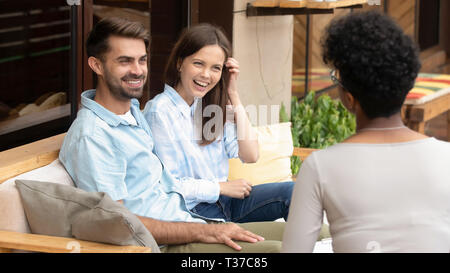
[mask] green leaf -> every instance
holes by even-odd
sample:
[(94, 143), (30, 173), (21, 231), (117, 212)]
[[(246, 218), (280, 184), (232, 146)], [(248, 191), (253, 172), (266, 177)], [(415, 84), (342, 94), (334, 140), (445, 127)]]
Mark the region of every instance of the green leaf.
[(281, 103), (280, 115), (279, 120), (280, 118), (280, 122), (289, 122), (290, 120), (290, 119), (287, 114), (286, 109), (283, 103)]
[(314, 91), (310, 91), (304, 100), (305, 104), (312, 106), (314, 105), (315, 92)]

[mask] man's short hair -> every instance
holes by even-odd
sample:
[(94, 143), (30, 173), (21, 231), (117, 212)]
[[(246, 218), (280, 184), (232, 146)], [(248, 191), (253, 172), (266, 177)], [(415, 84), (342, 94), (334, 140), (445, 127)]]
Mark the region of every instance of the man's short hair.
[(147, 52), (150, 43), (149, 34), (142, 23), (131, 21), (124, 18), (114, 17), (109, 17), (101, 20), (94, 26), (88, 37), (86, 44), (86, 48), (88, 56), (89, 57), (93, 56), (102, 60), (105, 53), (107, 53), (110, 49), (108, 40), (110, 36), (115, 36), (138, 39), (142, 39), (144, 41)]

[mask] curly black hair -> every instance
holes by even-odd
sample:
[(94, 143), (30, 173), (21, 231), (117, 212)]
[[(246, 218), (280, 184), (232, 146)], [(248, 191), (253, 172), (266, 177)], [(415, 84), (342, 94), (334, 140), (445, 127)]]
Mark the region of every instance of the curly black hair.
[(368, 118), (387, 117), (399, 112), (408, 92), (413, 86), (421, 66), (418, 54), (418, 48), (409, 36), (403, 33), (402, 29), (388, 16), (376, 11), (353, 12), (345, 16), (334, 19), (328, 26), (322, 39), (323, 61), (339, 71), (340, 79), (345, 89), (353, 95), (359, 102), (362, 109)]

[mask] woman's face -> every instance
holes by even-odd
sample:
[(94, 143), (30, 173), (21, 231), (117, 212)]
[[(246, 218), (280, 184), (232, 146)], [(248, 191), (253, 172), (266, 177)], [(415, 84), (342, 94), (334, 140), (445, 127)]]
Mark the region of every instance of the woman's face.
[(210, 45), (205, 46), (195, 53), (187, 57), (179, 64), (180, 80), (175, 89), (186, 102), (190, 105), (193, 103), (195, 97), (203, 97), (218, 83), (221, 77), (225, 61), (225, 52), (217, 45)]

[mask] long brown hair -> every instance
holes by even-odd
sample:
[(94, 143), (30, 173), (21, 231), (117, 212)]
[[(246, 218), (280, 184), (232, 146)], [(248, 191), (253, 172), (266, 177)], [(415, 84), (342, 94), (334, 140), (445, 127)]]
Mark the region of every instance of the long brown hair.
[[(218, 45), (224, 51), (225, 57), (225, 61), (232, 56), (232, 51), (231, 44), (221, 28), (207, 23), (202, 23), (184, 30), (171, 52), (168, 62), (165, 69), (164, 78), (165, 83), (175, 88), (181, 80), (178, 68), (178, 64), (183, 62), (185, 58), (195, 53), (204, 47), (210, 45)], [(222, 76), (218, 83), (202, 98), (201, 106), (197, 107), (196, 111), (200, 111), (210, 105), (217, 105), (221, 108), (223, 115), (222, 125), (224, 125), (226, 120), (226, 105), (229, 99), (227, 91), (227, 78), (228, 72), (225, 66), (222, 72)], [(202, 116), (202, 137), (201, 144), (206, 145), (211, 143), (216, 139), (206, 139), (203, 133), (203, 128), (206, 123), (215, 117), (204, 117)], [(214, 136), (218, 136), (222, 133), (219, 128), (215, 128)]]

